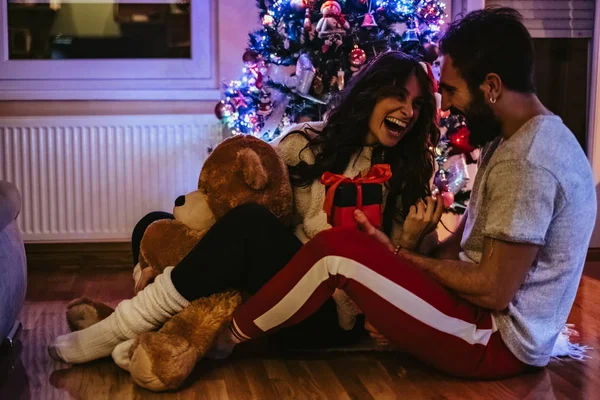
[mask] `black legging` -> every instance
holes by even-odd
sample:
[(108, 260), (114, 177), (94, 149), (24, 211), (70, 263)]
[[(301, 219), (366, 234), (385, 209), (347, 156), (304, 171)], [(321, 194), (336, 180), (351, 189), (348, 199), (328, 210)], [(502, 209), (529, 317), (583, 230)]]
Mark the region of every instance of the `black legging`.
[[(217, 221), (204, 237), (173, 270), (171, 274), (172, 282), (181, 295), (190, 301), (232, 288), (252, 295), (285, 266), (302, 246), (300, 240), (269, 211), (264, 207), (254, 204), (246, 204), (232, 210)], [(338, 327), (336, 305), (331, 298), (320, 310), (300, 324), (281, 331), (277, 336), (288, 346), (303, 345), (302, 347), (348, 343), (355, 340), (361, 329), (361, 321), (357, 322), (357, 326), (354, 332), (347, 332)], [(157, 212), (146, 215), (136, 226), (131, 237), (135, 264), (139, 251), (139, 244), (147, 226), (158, 219), (173, 218), (170, 213)]]

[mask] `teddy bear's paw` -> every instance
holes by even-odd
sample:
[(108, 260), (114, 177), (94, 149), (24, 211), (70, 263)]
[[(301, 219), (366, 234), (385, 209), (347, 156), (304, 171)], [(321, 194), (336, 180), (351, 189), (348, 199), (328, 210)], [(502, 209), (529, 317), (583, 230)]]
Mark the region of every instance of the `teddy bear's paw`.
[(114, 310), (110, 307), (104, 304), (96, 302), (87, 298), (78, 298), (68, 304), (66, 314), (67, 323), (72, 331), (76, 331), (84, 329), (108, 317)]
[(133, 380), (141, 387), (154, 391), (164, 391), (178, 388), (190, 374), (198, 361), (199, 356), (197, 350), (185, 339), (176, 335), (157, 333), (144, 333), (137, 338), (131, 349), (131, 358), (129, 364), (129, 368)]

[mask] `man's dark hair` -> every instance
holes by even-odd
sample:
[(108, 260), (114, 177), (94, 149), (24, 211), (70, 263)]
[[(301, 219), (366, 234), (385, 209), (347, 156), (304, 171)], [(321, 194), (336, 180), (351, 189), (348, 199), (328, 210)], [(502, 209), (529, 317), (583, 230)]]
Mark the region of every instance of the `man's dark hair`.
[(484, 9), (471, 12), (462, 18), (450, 24), (440, 43), (440, 49), (442, 53), (451, 57), (454, 65), (471, 88), (476, 88), (481, 84), (488, 73), (495, 73), (499, 75), (503, 83), (508, 89), (523, 93), (535, 93), (534, 52), (532, 39), (522, 22), (521, 14), (512, 8), (500, 7), (489, 7)]

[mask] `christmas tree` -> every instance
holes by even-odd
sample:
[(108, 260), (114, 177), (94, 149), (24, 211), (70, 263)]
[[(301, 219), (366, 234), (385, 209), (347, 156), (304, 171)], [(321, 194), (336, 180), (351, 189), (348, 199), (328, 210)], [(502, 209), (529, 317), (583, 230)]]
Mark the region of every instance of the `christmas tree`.
[[(439, 71), (434, 62), (440, 55), (436, 44), (445, 18), (445, 3), (435, 0), (256, 0), (262, 29), (250, 33), (248, 47), (242, 58), (245, 65), (241, 79), (223, 84), (224, 97), (215, 107), (215, 115), (235, 134), (251, 134), (268, 141), (274, 139), (292, 123), (321, 120), (331, 97), (343, 88), (346, 82), (370, 60), (381, 53), (392, 50), (401, 50), (432, 65), (434, 76), (439, 80)], [(468, 144), (468, 132), (463, 120), (453, 115), (441, 119), (442, 139), (434, 150), (439, 168), (436, 173), (434, 191), (442, 195), (448, 204), (453, 203), (450, 212), (462, 213), (470, 193), (463, 190), (467, 182), (466, 163), (470, 161), (469, 153), (473, 150)]]
[(345, 83), (371, 59), (382, 52), (399, 49), (431, 62), (436, 59), (439, 53), (435, 44), (444, 16), (445, 4), (435, 0), (360, 0), (323, 1), (311, 0), (257, 0), (257, 6), (262, 29), (250, 34), (248, 49), (243, 55), (244, 67), (242, 78), (224, 85), (224, 99), (216, 105), (215, 113), (234, 134), (252, 134), (268, 141), (277, 136), (286, 125), (304, 120), (317, 120), (321, 119), (331, 96), (343, 88)]

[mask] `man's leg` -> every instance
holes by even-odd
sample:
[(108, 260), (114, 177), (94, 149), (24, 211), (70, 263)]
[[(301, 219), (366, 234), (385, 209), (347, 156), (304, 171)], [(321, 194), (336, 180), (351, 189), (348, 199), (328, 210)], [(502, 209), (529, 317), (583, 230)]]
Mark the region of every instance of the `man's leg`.
[(233, 335), (242, 340), (256, 337), (299, 322), (316, 310), (337, 288), (345, 290), (361, 309), (369, 321), (395, 346), (418, 357), (425, 362), (447, 373), (465, 377), (484, 378), (498, 378), (520, 373), (525, 367), (504, 345), (494, 325), (490, 311), (477, 307), (456, 296), (426, 274), (403, 259), (394, 255), (384, 246), (372, 238), (356, 230), (333, 229), (321, 233), (302, 248), (290, 263), (245, 304), (236, 310), (231, 328)]

